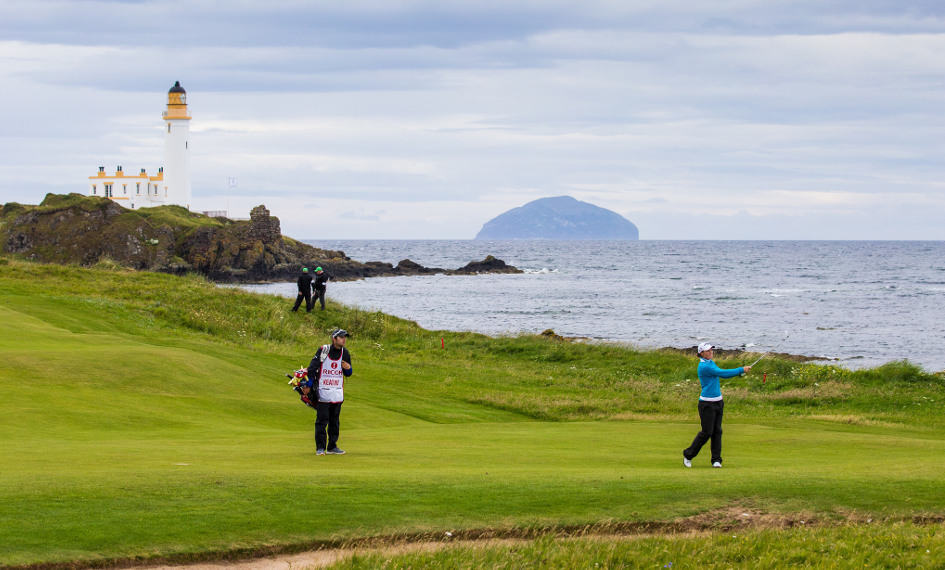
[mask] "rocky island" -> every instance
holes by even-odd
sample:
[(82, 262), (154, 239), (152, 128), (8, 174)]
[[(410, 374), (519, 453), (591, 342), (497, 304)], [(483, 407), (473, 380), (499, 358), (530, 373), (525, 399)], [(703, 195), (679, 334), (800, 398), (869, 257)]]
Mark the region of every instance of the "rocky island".
[(477, 235), (475, 239), (550, 239), (573, 240), (639, 240), (638, 229), (633, 223), (617, 213), (568, 196), (559, 196), (539, 199), (508, 211), (487, 222)]
[(130, 210), (109, 199), (76, 194), (62, 195), (48, 194), (40, 205), (6, 204), (0, 209), (0, 251), (35, 261), (88, 266), (106, 262), (136, 269), (173, 273), (198, 272), (217, 282), (260, 282), (294, 279), (302, 266), (322, 265), (337, 281), (370, 277), (433, 274), (522, 273), (517, 269), (492, 256), (457, 269), (428, 268), (406, 259), (395, 265), (377, 261), (362, 263), (351, 259), (342, 251), (320, 249), (282, 235), (279, 221), (262, 205), (252, 209), (249, 222), (197, 214), (179, 206), (163, 206)]

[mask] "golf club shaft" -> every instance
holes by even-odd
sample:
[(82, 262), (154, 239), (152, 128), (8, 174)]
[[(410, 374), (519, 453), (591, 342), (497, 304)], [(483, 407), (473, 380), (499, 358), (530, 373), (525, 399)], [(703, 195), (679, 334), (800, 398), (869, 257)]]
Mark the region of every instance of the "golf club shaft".
[(756, 364), (768, 354), (768, 352), (765, 352), (757, 359), (748, 366), (752, 367), (756, 365), (754, 364)]
[[(763, 353), (760, 357), (750, 364), (749, 366), (752, 367), (756, 364), (771, 352), (771, 348)], [(778, 346), (779, 348), (784, 345), (784, 343), (790, 335), (789, 330), (782, 339)]]

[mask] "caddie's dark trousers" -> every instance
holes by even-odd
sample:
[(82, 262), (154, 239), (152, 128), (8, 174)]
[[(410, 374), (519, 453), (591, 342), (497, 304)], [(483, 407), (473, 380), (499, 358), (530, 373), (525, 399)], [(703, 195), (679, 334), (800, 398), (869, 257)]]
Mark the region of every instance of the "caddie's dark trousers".
[[(325, 295), (326, 289), (322, 288), (320, 289), (314, 289), (314, 297), (320, 302), (321, 310), (325, 310)], [(314, 299), (313, 304), (314, 306)]]
[(721, 462), (722, 434), (723, 401), (705, 401), (699, 400), (698, 409), (701, 425), (701, 430), (695, 437), (690, 447), (683, 451), (684, 456), (690, 460), (696, 457), (705, 443), (711, 439), (711, 463)]
[[(340, 411), (343, 402), (336, 403), (318, 402), (316, 410), (317, 410), (315, 429), (316, 448), (321, 449), (330, 450), (336, 448), (340, 429)], [(326, 443), (326, 426), (327, 428), (327, 446)]]
[(306, 311), (310, 313), (313, 307), (313, 303), (312, 296), (310, 290), (305, 292), (299, 292), (295, 303), (291, 311), (297, 311), (303, 300), (304, 299), (306, 303)]

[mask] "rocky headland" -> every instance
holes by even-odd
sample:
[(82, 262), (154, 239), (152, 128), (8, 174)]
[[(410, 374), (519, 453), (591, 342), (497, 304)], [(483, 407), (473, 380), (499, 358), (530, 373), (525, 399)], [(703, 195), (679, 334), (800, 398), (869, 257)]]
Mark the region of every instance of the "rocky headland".
[(405, 258), (396, 265), (377, 261), (363, 263), (350, 259), (343, 251), (320, 249), (282, 235), (279, 222), (262, 204), (251, 211), (249, 221), (205, 216), (178, 206), (166, 206), (130, 210), (109, 199), (76, 194), (62, 195), (48, 194), (40, 205), (6, 204), (0, 209), (0, 252), (35, 261), (89, 266), (101, 263), (111, 263), (130, 268), (171, 273), (198, 272), (217, 282), (261, 282), (294, 279), (302, 267), (323, 266), (337, 281), (371, 277), (436, 274), (522, 273), (518, 269), (492, 256), (456, 269), (429, 268)]

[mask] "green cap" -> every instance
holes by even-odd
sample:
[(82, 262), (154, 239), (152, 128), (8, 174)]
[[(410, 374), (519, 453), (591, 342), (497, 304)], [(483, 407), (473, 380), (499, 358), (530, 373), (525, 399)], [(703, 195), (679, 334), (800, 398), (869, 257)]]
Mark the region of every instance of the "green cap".
[(308, 268), (307, 267), (303, 267), (302, 270), (302, 272), (308, 272)]
[(318, 271), (323, 271), (323, 269), (319, 266), (320, 267), (316, 267), (315, 271), (317, 272)]

